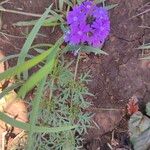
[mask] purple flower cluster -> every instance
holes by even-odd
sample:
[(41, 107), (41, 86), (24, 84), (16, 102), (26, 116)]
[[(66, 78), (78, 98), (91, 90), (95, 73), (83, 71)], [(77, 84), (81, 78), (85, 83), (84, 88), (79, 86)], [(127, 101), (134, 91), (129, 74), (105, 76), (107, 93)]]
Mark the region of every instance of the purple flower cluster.
[(110, 23), (108, 13), (106, 9), (105, 8), (96, 6), (93, 1), (86, 1), (84, 2), (78, 6), (75, 6), (72, 11), (68, 12), (67, 17), (67, 23), (69, 27), (69, 31), (65, 34), (65, 41), (70, 43), (69, 44), (77, 45), (80, 44), (85, 44), (90, 45), (94, 47), (98, 47), (102, 45), (109, 33), (110, 29)]

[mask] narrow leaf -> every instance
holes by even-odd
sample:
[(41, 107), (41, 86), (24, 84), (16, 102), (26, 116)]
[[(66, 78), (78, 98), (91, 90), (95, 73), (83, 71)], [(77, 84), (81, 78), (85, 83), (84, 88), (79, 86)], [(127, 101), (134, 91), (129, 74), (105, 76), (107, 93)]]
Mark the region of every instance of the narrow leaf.
[(51, 50), (52, 52), (51, 54), (50, 52), (48, 59), (47, 57), (47, 61), (45, 65), (46, 66), (44, 66), (36, 73), (32, 75), (20, 89), (18, 93), (20, 96), (24, 97), (26, 94), (28, 92), (34, 87), (45, 77), (52, 71), (56, 56), (59, 49), (59, 47), (62, 43), (63, 42), (62, 38), (60, 38), (53, 47), (48, 50), (48, 51)]
[(115, 8), (115, 7), (119, 5), (117, 4), (114, 4), (110, 5), (104, 7), (108, 10)]
[[(27, 39), (21, 50), (21, 52), (18, 59), (17, 65), (19, 65), (23, 63), (24, 62), (28, 52), (30, 48), (32, 43), (33, 43), (33, 41), (35, 38), (40, 28), (44, 22), (45, 19), (47, 18), (48, 14), (49, 13), (52, 6), (51, 4), (47, 10), (46, 10), (42, 16), (37, 22), (35, 26), (34, 26)], [(25, 76), (23, 77), (27, 77), (27, 73), (23, 75)]]
[(90, 46), (82, 46), (81, 49), (81, 51), (88, 52), (92, 52), (96, 54), (103, 54), (108, 55), (108, 54), (99, 48), (95, 48)]
[(30, 91), (33, 87), (37, 86), (38, 83), (46, 76), (52, 71), (52, 68), (55, 61), (55, 56), (54, 59), (53, 57), (49, 63), (48, 63), (37, 72), (30, 77), (23, 85), (20, 89), (18, 93), (20, 96), (25, 97), (26, 93)]
[(22, 73), (22, 72), (27, 70), (31, 68), (43, 60), (50, 54), (51, 50), (50, 48), (48, 51), (46, 51), (30, 60), (26, 61), (26, 62), (17, 66), (11, 68), (4, 72), (0, 74), (0, 81), (4, 79), (7, 79), (18, 74)]
[[(35, 133), (53, 133), (65, 131), (73, 129), (77, 127), (76, 125), (71, 126), (70, 124), (70, 126), (54, 127), (48, 127), (34, 126), (33, 131)], [(14, 119), (1, 112), (0, 113), (0, 119), (6, 123), (12, 125), (10, 126), (16, 127), (22, 129), (26, 131), (29, 131), (30, 129), (30, 125), (29, 123), (25, 123)]]
[(24, 130), (29, 130), (29, 124), (28, 123), (24, 123), (20, 121), (18, 121), (12, 118), (1, 112), (0, 113), (0, 119), (6, 123), (10, 124), (12, 126), (23, 129)]
[(11, 91), (19, 87), (24, 83), (20, 82), (17, 82), (19, 83), (15, 83), (8, 87), (3, 90), (0, 94), (0, 99), (6, 95)]
[(18, 54), (13, 54), (15, 55), (11, 55), (4, 57), (0, 58), (0, 63), (5, 62), (11, 59), (16, 58), (20, 55)]
[[(42, 26), (54, 26), (60, 24), (56, 21), (58, 21), (58, 19), (54, 17), (52, 17), (47, 19), (43, 22)], [(13, 24), (13, 25), (18, 26), (32, 26), (36, 24), (38, 20), (33, 20), (29, 21), (21, 21)]]

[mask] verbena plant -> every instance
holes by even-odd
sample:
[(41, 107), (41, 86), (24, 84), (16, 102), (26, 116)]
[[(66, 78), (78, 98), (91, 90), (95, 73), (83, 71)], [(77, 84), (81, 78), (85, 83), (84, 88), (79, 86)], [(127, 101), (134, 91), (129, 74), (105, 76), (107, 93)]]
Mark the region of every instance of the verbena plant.
[[(90, 106), (89, 102), (85, 100), (87, 96), (93, 96), (88, 90), (87, 85), (90, 80), (90, 76), (89, 72), (77, 75), (77, 71), (79, 63), (80, 57), (80, 52), (93, 52), (96, 54), (108, 54), (97, 47), (93, 47), (83, 43), (77, 44), (68, 44), (61, 50), (61, 46), (64, 42), (64, 37), (62, 36), (54, 45), (50, 44), (41, 43), (31, 46), (41, 26), (54, 26), (59, 25), (65, 34), (68, 29), (65, 19), (67, 13), (76, 3), (80, 4), (84, 1), (78, 0), (69, 1), (67, 0), (59, 0), (56, 7), (55, 11), (51, 9), (52, 5), (48, 8), (39, 20), (35, 20), (24, 22), (19, 22), (14, 25), (19, 26), (24, 26), (35, 25), (32, 30), (29, 34), (21, 51), (19, 55), (12, 55), (5, 58), (0, 61), (6, 61), (13, 58), (18, 58), (17, 65), (11, 68), (0, 74), (0, 81), (12, 78), (12, 77), (16, 79), (16, 83), (4, 89), (0, 96), (2, 97), (12, 90), (18, 88), (17, 95), (28, 100), (28, 96), (25, 98), (25, 97), (29, 91), (33, 90), (33, 99), (28, 101), (30, 106), (31, 112), (29, 112), (29, 123), (24, 123), (11, 118), (4, 113), (0, 112), (0, 119), (13, 126), (18, 127), (26, 131), (28, 136), (28, 140), (24, 147), (26, 149), (30, 150), (37, 149), (41, 150), (48, 149), (60, 150), (62, 149), (67, 150), (71, 150), (78, 149), (82, 147), (82, 136), (87, 130), (90, 126), (91, 118), (91, 114), (86, 112), (86, 109)], [(70, 62), (66, 61), (64, 54), (69, 51), (75, 51), (79, 53), (75, 67), (73, 67), (74, 61)], [(113, 8), (115, 5), (105, 6), (105, 1), (100, 0), (96, 0), (95, 3), (102, 3), (103, 7), (107, 9)], [(38, 66), (39, 70), (30, 76), (29, 77), (28, 71), (35, 66)], [(29, 51), (32, 50), (36, 51), (39, 54), (36, 56), (29, 55)], [(76, 69), (73, 73), (71, 68)], [(66, 12), (63, 12), (65, 6)]]

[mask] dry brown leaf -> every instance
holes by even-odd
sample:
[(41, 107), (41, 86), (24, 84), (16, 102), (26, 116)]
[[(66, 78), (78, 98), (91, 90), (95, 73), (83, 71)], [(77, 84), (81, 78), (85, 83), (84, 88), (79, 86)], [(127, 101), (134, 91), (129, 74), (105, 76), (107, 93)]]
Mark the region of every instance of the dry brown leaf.
[(130, 99), (129, 100), (129, 101), (127, 105), (127, 111), (129, 115), (131, 115), (136, 112), (138, 112), (139, 108), (138, 103), (138, 98), (137, 100), (136, 96), (134, 96)]

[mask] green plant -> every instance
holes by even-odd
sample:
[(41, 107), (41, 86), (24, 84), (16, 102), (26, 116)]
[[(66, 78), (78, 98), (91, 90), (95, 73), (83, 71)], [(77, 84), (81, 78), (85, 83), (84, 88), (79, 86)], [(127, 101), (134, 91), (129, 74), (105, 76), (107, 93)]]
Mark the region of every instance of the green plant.
[[(19, 80), (22, 80), (23, 83), (18, 93), (19, 96), (24, 97), (29, 90), (30, 90), (36, 86), (36, 91), (35, 95), (36, 95), (33, 101), (31, 115), (29, 123), (23, 123), (14, 119), (11, 118), (1, 112), (0, 113), (0, 119), (13, 126), (21, 128), (26, 131), (28, 132), (28, 146), (27, 144), (28, 149), (32, 149), (34, 140), (33, 135), (36, 133), (48, 133), (64, 131), (72, 129), (76, 127), (77, 126), (71, 126), (74, 124), (71, 124), (68, 126), (65, 125), (60, 127), (56, 127), (42, 126), (38, 126), (36, 125), (39, 106), (41, 100), (43, 95), (43, 92), (48, 74), (52, 71), (57, 55), (59, 48), (59, 47), (63, 41), (61, 40), (60, 42), (60, 40), (53, 46), (46, 51), (31, 59), (27, 61), (25, 61), (25, 59), (33, 41), (37, 33), (47, 16), (51, 8), (51, 5), (45, 12), (41, 18), (38, 21), (30, 33), (24, 45), (18, 58), (18, 62), (16, 66), (7, 70), (3, 73), (0, 74), (0, 80), (8, 79), (17, 75)], [(40, 62), (44, 62), (44, 66), (40, 69), (38, 70), (36, 74), (35, 74), (30, 77), (28, 75), (28, 70), (34, 66), (40, 63)], [(14, 88), (16, 88), (15, 83), (12, 87), (12, 88), (8, 87), (7, 90), (5, 88), (5, 94), (3, 92), (1, 94), (5, 95), (6, 94), (11, 90)], [(32, 83), (28, 81), (32, 80), (30, 79), (35, 79)], [(23, 73), (23, 76), (21, 76), (21, 73)], [(6, 60), (8, 59), (3, 59)]]
[[(46, 81), (45, 92), (46, 90), (46, 95), (41, 102), (38, 114), (38, 119), (40, 120), (39, 125), (42, 126), (61, 126), (64, 124), (68, 125), (72, 124), (76, 124), (78, 127), (73, 131), (62, 132), (57, 134), (54, 133), (49, 135), (45, 134), (40, 135), (36, 135), (35, 142), (36, 143), (38, 138), (41, 142), (43, 144), (37, 147), (42, 147), (38, 149), (42, 149), (43, 146), (48, 148), (48, 145), (51, 145), (51, 149), (74, 149), (78, 149), (78, 146), (81, 146), (81, 138), (77, 136), (75, 136), (75, 134), (79, 134), (79, 136), (85, 133), (87, 128), (90, 127), (90, 122), (91, 114), (84, 112), (84, 110), (90, 106), (90, 103), (84, 100), (84, 96), (89, 95), (91, 95), (84, 84), (85, 84), (89, 77), (89, 75), (87, 74), (83, 75), (79, 81), (75, 81), (74, 78), (73, 74), (69, 71), (68, 67), (61, 65), (58, 63), (54, 69), (50, 79)], [(42, 138), (48, 136), (47, 141), (43, 141)]]

